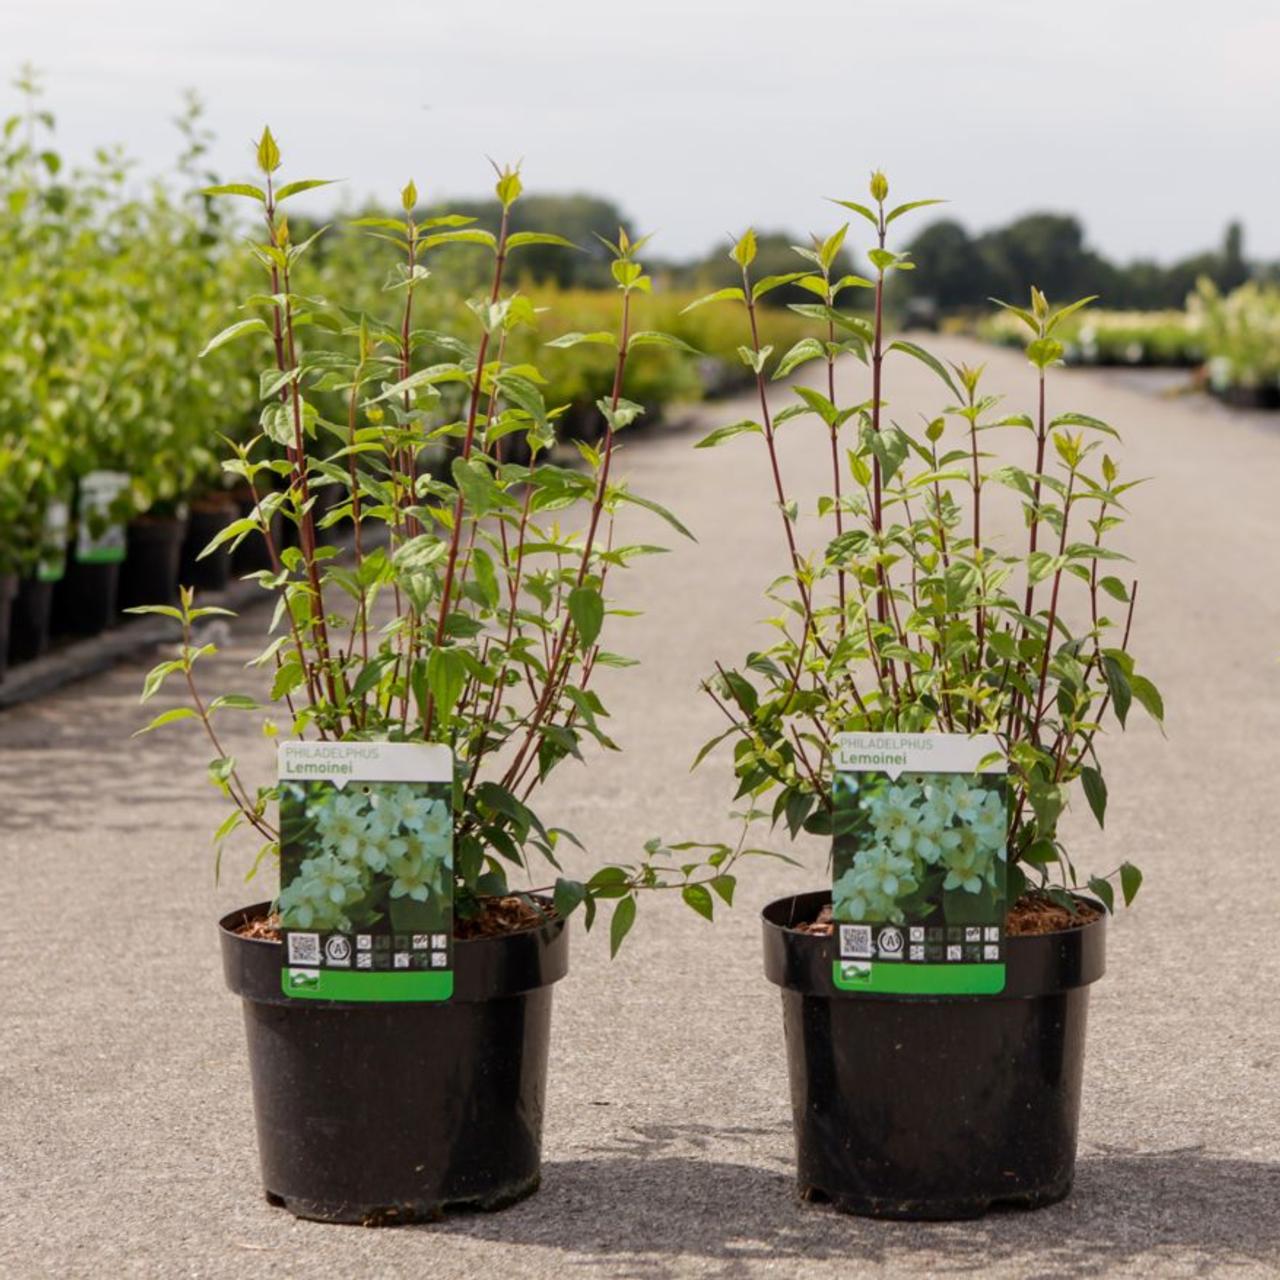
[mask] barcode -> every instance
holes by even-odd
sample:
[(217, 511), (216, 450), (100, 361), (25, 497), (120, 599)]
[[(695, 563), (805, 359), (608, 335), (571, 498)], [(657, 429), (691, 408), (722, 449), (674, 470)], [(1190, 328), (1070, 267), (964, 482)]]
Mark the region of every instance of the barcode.
[(288, 956), (290, 964), (303, 965), (319, 965), (321, 960), (320, 940), (318, 933), (307, 933), (289, 932), (288, 937)]
[(871, 926), (867, 925), (839, 925), (840, 958), (867, 958), (873, 955)]

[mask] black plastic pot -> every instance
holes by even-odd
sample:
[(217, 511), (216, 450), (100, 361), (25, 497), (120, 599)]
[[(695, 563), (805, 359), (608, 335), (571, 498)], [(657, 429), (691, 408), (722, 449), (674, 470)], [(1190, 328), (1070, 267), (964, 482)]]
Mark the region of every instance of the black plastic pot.
[(186, 534), (182, 546), (178, 580), (183, 585), (206, 591), (224, 591), (231, 579), (231, 555), (227, 544), (223, 544), (203, 559), (197, 558), (215, 536), (238, 518), (238, 511), (233, 501), (229, 500), (219, 503), (193, 504), (189, 514)]
[(42, 655), (48, 648), (50, 631), (54, 583), (26, 577), (20, 581), (11, 606), (8, 657), (11, 664), (32, 660)]
[(229, 914), (220, 923), (224, 972), (229, 988), (243, 998), (263, 1182), (268, 1200), (305, 1219), (379, 1226), (437, 1219), (450, 1210), (499, 1210), (538, 1188), (553, 984), (567, 972), (568, 938), (563, 919), (522, 933), (455, 943), (455, 996), (439, 1004), (358, 1004), (296, 1000), (281, 993), (281, 945), (235, 935), (236, 926), (267, 911), (266, 903)]
[(186, 530), (186, 521), (175, 517), (158, 517), (146, 516), (131, 521), (126, 530), (126, 557), (121, 567), (118, 594), (119, 605), (122, 610), (143, 605), (176, 604), (180, 557)]
[(1050, 934), (1007, 939), (1007, 985), (1000, 996), (932, 997), (837, 992), (831, 979), (837, 940), (798, 932), (789, 924), (814, 918), (831, 894), (819, 891), (774, 901), (763, 912), (766, 977), (781, 987), (801, 1196), (830, 1202), (841, 1211), (876, 1217), (911, 1219), (973, 1218), (997, 1206), (1036, 1208), (1062, 1199), (1070, 1190), (1074, 1169), (1089, 986), (1104, 973), (1105, 915), (1082, 927)]
[(1220, 389), (1214, 389), (1213, 394), (1223, 402), (1233, 407), (1246, 409), (1273, 410), (1280, 408), (1280, 386), (1274, 384), (1252, 385), (1233, 384)]
[(119, 562), (82, 562), (77, 559), (73, 549), (68, 556), (65, 573), (54, 586), (51, 625), (54, 633), (87, 636), (97, 635), (113, 624), (117, 616), (118, 585), (121, 566)]
[(1, 575), (0, 580), (0, 681), (2, 681), (8, 664), (8, 657), (10, 646), (10, 633), (11, 609), (18, 590), (18, 580), (16, 575)]

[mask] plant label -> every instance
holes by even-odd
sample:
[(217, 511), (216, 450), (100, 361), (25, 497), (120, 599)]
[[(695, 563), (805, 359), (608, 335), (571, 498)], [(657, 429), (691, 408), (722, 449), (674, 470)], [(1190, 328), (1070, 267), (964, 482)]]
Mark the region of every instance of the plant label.
[(278, 905), (284, 939), (282, 989), (291, 998), (353, 1002), (427, 1002), (447, 1000), (453, 993), (453, 756), (444, 745), (372, 742), (285, 742), (278, 749), (281, 890)]
[(79, 482), (78, 524), (76, 546), (76, 560), (80, 563), (120, 563), (125, 559), (126, 543), (124, 526), (112, 517), (112, 508), (116, 499), (129, 485), (129, 476), (125, 473), (110, 471), (94, 471), (85, 475)]
[(36, 568), (36, 579), (41, 582), (57, 582), (64, 576), (70, 518), (68, 502), (56, 500), (49, 503), (46, 509), (41, 535), (40, 556)]
[(837, 736), (833, 753), (833, 869), (834, 985), (841, 991), (931, 995), (996, 994), (1004, 989), (1008, 817), (1007, 764), (995, 735), (852, 733)]

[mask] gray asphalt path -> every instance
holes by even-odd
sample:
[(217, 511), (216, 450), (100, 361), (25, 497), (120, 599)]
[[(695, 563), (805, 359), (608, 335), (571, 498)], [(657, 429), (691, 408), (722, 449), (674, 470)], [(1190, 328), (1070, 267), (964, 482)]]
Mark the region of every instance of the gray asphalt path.
[[(778, 995), (761, 977), (757, 911), (773, 895), (822, 883), (823, 850), (810, 846), (807, 871), (762, 864), (741, 882), (739, 907), (712, 928), (673, 900), (646, 903), (626, 954), (611, 965), (603, 936), (574, 934), (572, 975), (558, 987), (542, 1192), (511, 1211), (420, 1228), (376, 1231), (298, 1223), (260, 1197), (239, 1008), (222, 987), (213, 919), (256, 892), (239, 882), (247, 849), (232, 853), (221, 889), (213, 889), (209, 837), (222, 808), (201, 778), (207, 750), (184, 725), (131, 742), (141, 668), (125, 668), (0, 718), (0, 853), (6, 911), (0, 934), (0, 1274), (7, 1276), (530, 1276), (1275, 1275), (1280, 1268), (1280, 943), (1275, 766), (1280, 728), (1280, 423), (1190, 401), (1162, 400), (1094, 374), (1059, 374), (1050, 407), (1095, 413), (1125, 429), (1127, 470), (1159, 479), (1135, 494), (1127, 546), (1140, 563), (1141, 605), (1134, 646), (1168, 702), (1168, 740), (1140, 718), (1106, 746), (1112, 798), (1105, 837), (1075, 814), (1077, 861), (1104, 870), (1129, 857), (1149, 878), (1137, 906), (1111, 926), (1108, 977), (1094, 989), (1077, 1187), (1068, 1202), (1032, 1215), (1004, 1214), (971, 1224), (916, 1226), (864, 1222), (796, 1201)], [(625, 456), (634, 487), (679, 510), (701, 539), (629, 572), (624, 591), (644, 616), (615, 626), (616, 646), (644, 660), (601, 688), (625, 753), (562, 771), (543, 808), (604, 856), (630, 856), (648, 835), (730, 837), (726, 758), (687, 772), (717, 716), (695, 687), (715, 658), (745, 653), (783, 547), (757, 439), (693, 453), (694, 429), (638, 439)], [(1017, 356), (940, 338), (936, 350), (985, 361), (1014, 409), (1031, 404), (1032, 372)], [(801, 493), (826, 483), (811, 418), (785, 427), (784, 469)], [(903, 357), (890, 382), (894, 413), (936, 410), (943, 403), (928, 372)], [(225, 688), (253, 689), (241, 668), (262, 614), (238, 623), (217, 673)], [(266, 778), (273, 764), (266, 742), (232, 731), (233, 751)], [(697, 431), (751, 412), (747, 401), (701, 410)]]

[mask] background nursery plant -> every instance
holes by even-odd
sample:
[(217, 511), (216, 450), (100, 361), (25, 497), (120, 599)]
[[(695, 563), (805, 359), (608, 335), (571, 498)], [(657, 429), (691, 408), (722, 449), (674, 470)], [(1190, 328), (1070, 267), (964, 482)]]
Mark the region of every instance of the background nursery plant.
[[(539, 316), (529, 299), (506, 285), (526, 246), (574, 247), (557, 234), (510, 230), (510, 211), (523, 190), (518, 170), (501, 169), (495, 189), (503, 214), (495, 233), (458, 214), (418, 217), (414, 183), (401, 192), (402, 216), (360, 218), (353, 225), (383, 244), (388, 275), (381, 314), (297, 291), (298, 267), (324, 230), (295, 244), (283, 208), (294, 195), (325, 184), (317, 179), (280, 183), (278, 146), (268, 129), (257, 146), (261, 182), (212, 188), (252, 203), (264, 233), (252, 247), (265, 287), (244, 301), (248, 313), (210, 340), (204, 354), (253, 338), (269, 358), (261, 373), (260, 431), (224, 467), (253, 490), (255, 510), (219, 533), (204, 553), (261, 532), (273, 566), (252, 576), (277, 597), (272, 641), (254, 662), (274, 673), (267, 703), (234, 692), (206, 700), (196, 681), (196, 664), (215, 649), (192, 630), (209, 613), (184, 592), (180, 607), (146, 609), (179, 618), (185, 635), (181, 655), (150, 672), (144, 701), (176, 674), (185, 679), (192, 705), (161, 713), (148, 729), (189, 717), (201, 721), (216, 752), (209, 774), (235, 807), (215, 836), (219, 847), (239, 827), (251, 828), (263, 842), (254, 868), (278, 853), (280, 836), (270, 808), (279, 788), (250, 785), (222, 746), (216, 723), (226, 714), (265, 712), (264, 732), (326, 741), (379, 740), (448, 744), (457, 760), (451, 813), (432, 811), (428, 825), (451, 821), (454, 831), (453, 897), (462, 929), (537, 855), (554, 869), (569, 832), (544, 822), (530, 805), (538, 786), (590, 741), (613, 750), (605, 708), (590, 684), (598, 669), (632, 662), (603, 644), (607, 618), (626, 614), (606, 597), (606, 585), (634, 560), (663, 548), (616, 539), (615, 516), (626, 503), (648, 510), (684, 537), (692, 536), (673, 513), (629, 488), (614, 469), (618, 437), (644, 410), (625, 395), (632, 356), (651, 347), (690, 350), (679, 338), (635, 326), (633, 305), (651, 286), (627, 233), (608, 245), (619, 300), (613, 330), (567, 333), (545, 345), (606, 350), (613, 365), (610, 392), (596, 404), (604, 425), (596, 443), (575, 440), (581, 468), (549, 459), (565, 407), (532, 361), (509, 362), (508, 350), (527, 350)], [(307, 884), (338, 909), (365, 896), (371, 872), (390, 877), (389, 906), (444, 874), (429, 845), (412, 825), (375, 841), (375, 817), (343, 812), (343, 835)], [(714, 867), (700, 880), (652, 848), (636, 865), (606, 865), (584, 882), (559, 875), (547, 890), (562, 917), (583, 904), (589, 928), (599, 899), (617, 900), (610, 937), (615, 951), (633, 923), (640, 888), (680, 887), (693, 907), (709, 914), (709, 883), (730, 899), (733, 883)], [(418, 323), (435, 251), (465, 245), (489, 259), (487, 289), (458, 305), (452, 326)], [(344, 528), (352, 533), (349, 555), (325, 535)], [(297, 531), (289, 546), (276, 536), (276, 517)], [(734, 851), (709, 845), (709, 855), (723, 862)], [(293, 917), (303, 908), (291, 899), (280, 904)], [(343, 413), (328, 418), (321, 405), (337, 403)]]
[[(1164, 713), (1156, 687), (1138, 671), (1130, 644), (1138, 582), (1117, 576), (1125, 557), (1110, 545), (1134, 481), (1120, 479), (1112, 427), (1084, 413), (1048, 411), (1048, 377), (1065, 354), (1058, 328), (1092, 299), (1055, 308), (1034, 288), (1028, 307), (1000, 304), (1025, 329), (1026, 355), (1038, 374), (1033, 412), (1009, 412), (984, 384), (982, 367), (943, 363), (910, 341), (888, 339), (882, 315), (886, 280), (914, 264), (887, 244), (893, 223), (928, 200), (890, 206), (885, 176), (874, 173), (868, 202), (837, 201), (871, 227), (873, 276), (832, 278), (831, 266), (849, 228), (795, 250), (807, 267), (796, 274), (753, 279), (754, 234), (746, 231), (731, 250), (743, 282), (699, 300), (736, 303), (742, 313), (742, 359), (755, 373), (759, 416), (713, 431), (699, 448), (749, 436), (766, 457), (785, 545), (784, 572), (767, 589), (775, 640), (736, 665), (720, 665), (705, 686), (728, 724), (701, 752), (731, 740), (739, 792), (791, 832), (833, 835), (832, 744), (835, 734), (852, 731), (993, 733), (1008, 755), (1009, 828), (996, 843), (1008, 860), (1008, 901), (1029, 890), (1075, 911), (1071, 890), (1086, 887), (1110, 909), (1117, 884), (1128, 903), (1142, 878), (1131, 863), (1083, 881), (1058, 834), (1070, 796), (1082, 792), (1099, 824), (1105, 820), (1107, 793), (1096, 738), (1110, 718), (1123, 726), (1135, 701), (1159, 721)], [(982, 842), (969, 827), (942, 840), (899, 817), (884, 859), (870, 845), (856, 856), (847, 898), (868, 919), (893, 919), (929, 875), (945, 875), (949, 894), (991, 894), (992, 876), (974, 871)], [(817, 548), (807, 551), (808, 523), (785, 485), (776, 433), (811, 429), (815, 417), (831, 456), (830, 488), (816, 502)], [(779, 354), (759, 342), (756, 320), (761, 298), (784, 283), (803, 285), (816, 301), (792, 307), (817, 323), (820, 331)], [(919, 360), (935, 374), (946, 397), (936, 416), (917, 425), (890, 417), (891, 358)], [(835, 360), (847, 353), (870, 368), (866, 398), (847, 405), (836, 398)], [(1021, 546), (997, 534), (992, 500), (999, 489), (1012, 492), (1024, 519)], [(837, 305), (847, 289), (874, 299), (870, 321)], [(781, 381), (800, 368), (820, 370), (817, 385)]]

